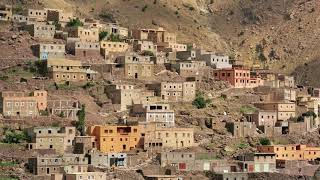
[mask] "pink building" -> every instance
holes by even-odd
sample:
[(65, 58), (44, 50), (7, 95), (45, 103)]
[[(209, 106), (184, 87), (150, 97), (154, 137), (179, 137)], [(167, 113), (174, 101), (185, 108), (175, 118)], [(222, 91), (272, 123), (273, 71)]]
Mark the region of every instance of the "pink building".
[(235, 88), (251, 88), (256, 87), (263, 84), (263, 83), (262, 79), (255, 77), (254, 78), (250, 76), (250, 70), (246, 69), (235, 68), (225, 69), (214, 70), (213, 74), (216, 80), (227, 81)]

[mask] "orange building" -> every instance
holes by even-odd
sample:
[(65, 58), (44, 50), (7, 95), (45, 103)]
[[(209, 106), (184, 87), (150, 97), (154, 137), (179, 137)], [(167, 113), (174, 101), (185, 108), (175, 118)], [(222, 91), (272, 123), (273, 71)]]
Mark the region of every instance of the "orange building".
[(272, 145), (270, 146), (258, 146), (257, 149), (259, 152), (266, 153), (275, 153), (276, 155), (276, 159), (279, 160), (308, 160), (310, 161), (320, 158), (320, 147), (315, 147), (304, 145)]
[(95, 136), (95, 140), (97, 145), (97, 149), (104, 153), (115, 152), (122, 152), (132, 150), (138, 148), (143, 148), (143, 142), (141, 136), (141, 127), (137, 125), (106, 125), (104, 126), (94, 126), (90, 127), (89, 133), (91, 136)]

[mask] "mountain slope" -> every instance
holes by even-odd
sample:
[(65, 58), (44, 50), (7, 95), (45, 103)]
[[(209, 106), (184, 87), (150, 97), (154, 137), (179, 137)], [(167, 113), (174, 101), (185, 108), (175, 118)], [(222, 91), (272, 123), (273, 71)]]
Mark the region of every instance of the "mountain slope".
[(230, 55), (250, 66), (255, 65), (260, 65), (260, 67), (269, 67), (278, 72), (291, 73), (299, 66), (314, 59), (319, 56), (320, 14), (320, 1), (316, 0), (37, 0), (28, 1), (24, 0), (20, 0), (19, 3), (25, 3), (24, 7), (33, 7), (38, 6), (54, 8), (61, 8), (74, 11), (78, 16), (93, 17), (108, 17), (105, 19), (113, 19), (119, 22), (126, 27), (157, 27), (161, 26), (173, 32), (176, 32), (178, 36), (178, 41), (185, 43), (195, 42), (199, 47)]

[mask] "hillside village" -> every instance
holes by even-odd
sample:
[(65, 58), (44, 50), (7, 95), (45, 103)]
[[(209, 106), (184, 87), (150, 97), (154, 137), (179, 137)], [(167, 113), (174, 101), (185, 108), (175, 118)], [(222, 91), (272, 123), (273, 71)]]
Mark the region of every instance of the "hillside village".
[[(320, 88), (304, 86), (296, 83), (293, 76), (275, 73), (268, 69), (249, 67), (227, 55), (200, 48), (192, 42), (185, 44), (180, 42), (175, 33), (161, 27), (132, 29), (117, 23), (109, 23), (98, 20), (77, 17), (72, 13), (57, 9), (25, 9), (17, 11), (13, 6), (2, 4), (0, 8), (1, 43), (1, 54), (12, 53), (10, 57), (1, 55), (0, 87), (1, 138), (0, 149), (0, 178), (68, 180), (81, 179), (93, 179), (97, 180), (114, 179), (178, 180), (187, 179), (215, 179), (219, 180), (240, 179), (273, 179), (277, 177), (285, 179), (302, 179), (320, 178), (318, 174), (320, 155), (319, 122)], [(6, 46), (14, 46), (16, 51), (11, 53)], [(19, 51), (23, 48), (30, 50)]]

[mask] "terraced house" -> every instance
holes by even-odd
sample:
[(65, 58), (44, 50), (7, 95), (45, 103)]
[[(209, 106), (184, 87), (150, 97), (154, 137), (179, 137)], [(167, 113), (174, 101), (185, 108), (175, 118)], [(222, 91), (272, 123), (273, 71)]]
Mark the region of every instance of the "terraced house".
[(276, 155), (276, 159), (279, 160), (305, 160), (312, 161), (316, 159), (320, 158), (320, 147), (317, 147), (300, 144), (291, 144), (287, 145), (276, 145), (262, 146), (258, 146), (257, 149), (259, 152), (266, 153), (275, 153)]
[(34, 128), (30, 128), (27, 132), (31, 139), (31, 143), (28, 144), (28, 149), (52, 149), (56, 151), (56, 153), (62, 154), (66, 152), (67, 151), (72, 152), (72, 148), (76, 133), (76, 129), (73, 127), (61, 127), (63, 128), (57, 127), (35, 127)]
[(154, 61), (153, 63), (150, 59), (150, 56), (130, 55), (125, 55), (127, 56), (122, 56), (118, 57), (116, 61), (123, 66), (124, 66), (124, 75), (125, 77), (138, 79), (152, 77), (154, 74)]
[(0, 21), (9, 21), (11, 20), (13, 15), (12, 11), (12, 7), (8, 5), (6, 5), (0, 4)]
[(88, 158), (84, 156), (86, 155), (80, 154), (68, 154), (60, 155), (52, 154), (50, 154), (45, 155), (38, 155), (37, 157), (33, 157), (28, 159), (28, 168), (32, 174), (42, 176), (51, 176), (51, 174), (61, 173), (70, 172), (68, 173), (81, 172), (88, 172)]
[(51, 40), (54, 38), (55, 32), (55, 26), (53, 25), (49, 25), (45, 23), (32, 23), (34, 24), (29, 24), (25, 26), (25, 29), (29, 32), (31, 36), (42, 39)]
[(196, 86), (195, 82), (191, 82), (187, 81), (189, 82), (164, 82), (152, 84), (148, 84), (147, 87), (150, 89), (155, 91), (156, 96), (160, 96), (160, 99), (166, 102), (170, 102), (189, 101), (193, 101), (196, 95)]
[(22, 14), (28, 17), (29, 21), (42, 22), (48, 21), (47, 20), (47, 10), (41, 9), (28, 9)]
[(165, 127), (161, 127), (157, 126), (154, 124), (147, 124), (149, 125), (145, 125), (144, 131), (145, 129), (144, 148), (146, 150), (157, 150), (161, 151), (163, 150), (178, 149), (195, 146), (194, 145), (194, 129), (192, 128), (187, 128)]
[(64, 58), (66, 53), (65, 49), (65, 45), (63, 44), (42, 44), (42, 43), (35, 46), (36, 53), (40, 60), (45, 60), (55, 58)]
[(1, 112), (3, 116), (12, 117), (34, 117), (39, 115), (39, 111), (46, 110), (47, 106), (47, 91), (41, 90), (37, 91), (33, 91), (35, 92), (28, 94), (24, 92), (5, 91), (1, 92), (1, 101), (0, 106)]
[(134, 104), (136, 104), (148, 102), (153, 102), (152, 99), (154, 99), (155, 95), (153, 91), (146, 90), (141, 88), (135, 88), (135, 86), (127, 84), (123, 84), (120, 83), (107, 86), (105, 90), (108, 97), (112, 100), (112, 104), (120, 106), (118, 108), (119, 111), (123, 111), (128, 109)]
[(77, 27), (72, 27), (68, 29), (68, 37), (79, 38), (80, 38), (80, 41), (85, 42), (99, 42), (99, 32), (98, 28), (94, 28), (84, 27), (79, 26)]
[(170, 109), (170, 105), (168, 104), (134, 104), (131, 110), (131, 114), (132, 116), (142, 118), (142, 120), (146, 123), (155, 123), (165, 127), (171, 127), (175, 125), (174, 112), (174, 110)]
[(55, 81), (56, 82), (64, 82), (68, 81), (75, 82), (79, 82), (92, 81), (96, 79), (97, 74), (98, 73), (92, 70), (91, 70), (89, 65), (83, 65), (81, 61), (62, 59), (51, 59), (47, 61), (47, 65), (49, 77)]

